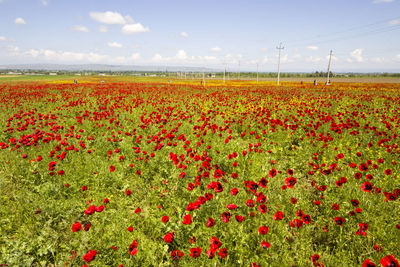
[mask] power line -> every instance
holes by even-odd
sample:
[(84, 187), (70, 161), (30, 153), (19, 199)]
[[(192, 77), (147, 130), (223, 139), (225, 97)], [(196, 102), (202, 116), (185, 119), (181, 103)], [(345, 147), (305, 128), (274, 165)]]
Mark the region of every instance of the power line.
[[(378, 21), (371, 23), (358, 26), (334, 32), (329, 33), (331, 34), (317, 35), (307, 38), (306, 39), (310, 40), (316, 39), (320, 39), (325, 37), (339, 34), (353, 31), (359, 29), (365, 28), (369, 28), (372, 26), (378, 25), (383, 23), (387, 23), (394, 20), (399, 19), (400, 19), (399, 15), (398, 17), (391, 18), (383, 20)], [(291, 45), (296, 44), (302, 41), (304, 41), (305, 38), (301, 38), (303, 39), (292, 40), (287, 42), (286, 43)]]
[(392, 26), (376, 29), (369, 31), (357, 34), (350, 35), (333, 38), (319, 41), (307, 42), (299, 43), (295, 44), (291, 44), (292, 46), (316, 44), (336, 42), (338, 41), (347, 40), (370, 35), (379, 34), (396, 30), (400, 30), (400, 25), (396, 25)]

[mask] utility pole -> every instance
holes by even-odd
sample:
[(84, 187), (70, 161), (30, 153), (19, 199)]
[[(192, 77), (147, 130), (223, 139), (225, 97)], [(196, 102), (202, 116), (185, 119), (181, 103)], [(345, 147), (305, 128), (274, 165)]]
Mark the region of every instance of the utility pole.
[(238, 78), (237, 78), (239, 81), (240, 77), (240, 59), (238, 62), (239, 69), (238, 72)]
[(205, 86), (205, 73), (203, 68), (203, 86)]
[(284, 48), (283, 46), (282, 48), (282, 44), (281, 42), (279, 47), (276, 48), (279, 49), (279, 53), (278, 66), (278, 74), (277, 85), (279, 85), (280, 77), (280, 64), (281, 50), (285, 49)]
[(224, 63), (225, 66), (224, 71), (223, 82), (225, 85), (226, 78), (225, 80), (226, 70), (226, 63)]
[(329, 77), (330, 75), (330, 70), (331, 60), (332, 54), (332, 50), (330, 50), (329, 60), (328, 67), (327, 80), (326, 85), (330, 85)]
[(257, 84), (259, 80), (258, 72), (259, 70), (259, 65), (257, 62)]

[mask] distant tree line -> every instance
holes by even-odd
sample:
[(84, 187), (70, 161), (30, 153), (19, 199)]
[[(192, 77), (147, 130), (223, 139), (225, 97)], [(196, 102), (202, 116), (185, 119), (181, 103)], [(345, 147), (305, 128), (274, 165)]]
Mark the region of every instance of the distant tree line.
[[(183, 71), (179, 72), (165, 71), (95, 71), (91, 70), (71, 71), (65, 71), (33, 70), (26, 70), (4, 69), (0, 70), (0, 74), (17, 73), (28, 75), (49, 75), (50, 73), (60, 75), (114, 75), (127, 76), (131, 75), (136, 76), (152, 76), (176, 78), (202, 78), (203, 74), (202, 72), (187, 72)], [(330, 72), (330, 78), (341, 77), (400, 77), (400, 73), (391, 73), (387, 72), (379, 73), (336, 73)], [(317, 71), (313, 72), (281, 72), (280, 77), (285, 78), (312, 78), (327, 77), (327, 72), (321, 71)], [(225, 74), (226, 78), (233, 80), (238, 78), (243, 79), (249, 78), (252, 79), (257, 77), (257, 72), (226, 72)], [(204, 77), (222, 79), (224, 75), (224, 72), (212, 72), (208, 71), (204, 73)], [(277, 72), (259, 72), (258, 75), (259, 79), (266, 78), (272, 78), (277, 77)]]

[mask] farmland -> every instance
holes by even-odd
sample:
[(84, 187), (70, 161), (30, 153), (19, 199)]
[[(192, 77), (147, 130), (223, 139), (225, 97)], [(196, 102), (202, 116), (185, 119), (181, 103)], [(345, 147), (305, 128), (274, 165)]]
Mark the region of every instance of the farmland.
[(400, 92), (398, 83), (334, 83), (328, 87), (322, 85), (314, 86), (309, 82), (284, 82), (278, 87), (270, 82), (234, 81), (224, 84), (220, 81), (211, 81), (202, 87), (199, 81), (106, 78), (103, 84), (93, 77), (74, 85), (70, 80), (16, 80), (5, 78), (0, 83), (0, 264), (11, 266), (23, 265), (114, 266), (320, 266), (361, 266), (368, 263), (385, 266), (399, 266), (400, 215)]

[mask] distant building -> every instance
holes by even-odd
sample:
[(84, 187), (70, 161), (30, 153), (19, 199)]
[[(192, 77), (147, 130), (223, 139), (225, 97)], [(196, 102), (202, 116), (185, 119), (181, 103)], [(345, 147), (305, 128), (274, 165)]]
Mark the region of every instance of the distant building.
[(22, 75), (22, 73), (18, 72), (9, 72), (6, 74), (11, 75)]
[(56, 76), (58, 74), (56, 73), (49, 73), (50, 76)]

